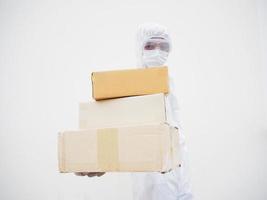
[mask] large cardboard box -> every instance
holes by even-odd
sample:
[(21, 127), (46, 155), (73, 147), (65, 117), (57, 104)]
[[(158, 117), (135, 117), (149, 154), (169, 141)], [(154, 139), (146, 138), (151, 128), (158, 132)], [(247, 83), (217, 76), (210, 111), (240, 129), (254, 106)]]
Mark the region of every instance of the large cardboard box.
[(159, 93), (168, 93), (168, 69), (165, 65), (161, 67), (156, 67), (137, 69), (119, 70), (100, 72), (94, 72), (91, 74), (92, 88), (92, 95), (95, 100), (100, 100), (112, 98), (129, 96), (142, 95), (152, 94)]
[(58, 143), (59, 151), (59, 168), (60, 172), (117, 172), (121, 171), (126, 172), (165, 172), (179, 165), (180, 161), (179, 156), (179, 152), (178, 129), (169, 126), (168, 124), (162, 123), (156, 124), (113, 128), (95, 129), (72, 131), (67, 131), (59, 133)]
[(107, 172), (111, 171), (140, 172), (156, 171), (161, 172), (170, 170), (180, 164), (179, 153), (179, 138), (178, 129), (171, 127), (166, 123), (167, 121), (165, 106), (165, 97), (163, 93), (148, 95), (138, 96), (105, 100), (101, 101), (94, 101), (86, 103), (81, 103), (79, 112), (80, 130), (72, 131), (66, 131), (59, 133), (58, 143), (59, 157), (59, 166), (60, 172)]
[(98, 128), (113, 127), (130, 126), (146, 124), (153, 123), (162, 123), (166, 122), (165, 99), (165, 95), (161, 93), (159, 94), (155, 94), (149, 95), (128, 97), (98, 101), (93, 101), (85, 103), (80, 103), (79, 108), (79, 128), (82, 129)]

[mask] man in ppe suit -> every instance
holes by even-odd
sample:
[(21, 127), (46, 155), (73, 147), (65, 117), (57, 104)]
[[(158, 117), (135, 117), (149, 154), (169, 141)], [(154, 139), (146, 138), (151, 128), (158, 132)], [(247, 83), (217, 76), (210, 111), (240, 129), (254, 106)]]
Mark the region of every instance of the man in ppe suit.
[[(166, 102), (167, 121), (170, 125), (179, 128), (182, 164), (169, 172), (163, 174), (163, 173), (156, 172), (132, 173), (133, 183), (133, 200), (192, 200), (193, 198), (191, 191), (189, 178), (187, 170), (188, 169), (185, 157), (186, 150), (184, 137), (180, 123), (179, 116), (179, 110), (176, 97), (175, 96), (175, 90), (172, 78), (169, 75), (169, 93), (165, 96)], [(137, 49), (138, 65), (145, 68), (150, 67), (163, 66), (166, 62), (171, 49), (171, 41), (167, 29), (161, 25), (155, 24), (144, 24), (139, 27), (137, 34)], [(85, 173), (77, 173), (77, 175), (99, 176), (103, 175), (104, 173)]]
[[(172, 79), (169, 75), (169, 84), (170, 92), (165, 96), (166, 104), (167, 122), (172, 126), (179, 128), (181, 151), (182, 164), (168, 173), (161, 174), (156, 172), (146, 173), (133, 173), (133, 188), (134, 200), (192, 200), (193, 198), (191, 191), (189, 178), (187, 170), (188, 169), (185, 157), (186, 149), (184, 135), (183, 135), (179, 117), (179, 110), (175, 92), (174, 84)], [(139, 27), (137, 34), (137, 49), (139, 62), (139, 66), (146, 67), (153, 67), (165, 65), (171, 49), (171, 43), (168, 31), (165, 27), (157, 24), (144, 24)]]

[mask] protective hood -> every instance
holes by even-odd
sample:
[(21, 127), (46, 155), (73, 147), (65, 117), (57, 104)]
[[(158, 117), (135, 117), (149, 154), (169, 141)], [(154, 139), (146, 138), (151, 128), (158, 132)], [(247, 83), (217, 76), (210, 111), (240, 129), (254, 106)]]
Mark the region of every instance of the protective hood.
[[(169, 53), (171, 49), (171, 43), (168, 31), (167, 31), (166, 27), (162, 26), (158, 24), (152, 23), (147, 23), (139, 26), (137, 33), (137, 46), (136, 46), (138, 66), (147, 67), (149, 66), (147, 65), (153, 66), (149, 63), (145, 62), (144, 58), (144, 46), (148, 40), (155, 38), (161, 38), (167, 42), (169, 43), (170, 48)], [(159, 56), (159, 61), (150, 62), (153, 64), (154, 63), (162, 63), (162, 57)], [(164, 63), (166, 60), (165, 58), (165, 60)]]

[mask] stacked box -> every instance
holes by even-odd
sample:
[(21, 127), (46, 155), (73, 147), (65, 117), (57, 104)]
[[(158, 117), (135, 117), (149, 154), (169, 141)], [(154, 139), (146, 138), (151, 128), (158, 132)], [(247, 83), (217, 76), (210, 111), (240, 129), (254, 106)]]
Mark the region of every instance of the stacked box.
[(122, 70), (118, 70), (102, 72), (94, 72), (91, 74), (92, 88), (92, 96), (95, 100), (99, 100), (129, 96), (142, 95), (161, 93), (168, 93), (168, 69), (165, 65), (164, 67), (157, 67), (145, 68)]
[[(58, 142), (59, 168), (60, 172), (161, 172), (167, 172), (180, 164), (179, 153), (179, 146), (178, 129), (170, 126), (167, 123), (165, 104), (165, 97), (164, 93), (168, 93), (168, 78), (167, 67), (159, 67), (151, 69), (141, 69), (104, 72), (92, 73), (93, 91), (93, 97), (99, 101), (95, 101), (80, 103), (79, 108), (79, 130), (67, 131), (63, 131), (59, 133)], [(148, 81), (142, 90), (142, 84), (136, 84), (137, 87), (131, 86), (127, 91), (127, 86), (123, 85), (120, 79), (127, 80), (129, 84), (138, 77), (139, 82), (144, 83)], [(155, 73), (159, 71), (157, 79), (160, 83), (153, 84), (152, 80), (156, 78)], [(106, 92), (104, 88), (109, 88)], [(151, 75), (153, 78), (147, 78)], [(117, 87), (111, 86), (112, 84)]]

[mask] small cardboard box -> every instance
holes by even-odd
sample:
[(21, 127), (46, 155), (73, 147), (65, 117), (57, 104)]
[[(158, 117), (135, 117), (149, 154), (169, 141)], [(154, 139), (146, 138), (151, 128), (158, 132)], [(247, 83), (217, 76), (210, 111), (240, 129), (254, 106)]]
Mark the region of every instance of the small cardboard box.
[(161, 67), (156, 67), (137, 69), (118, 70), (102, 72), (94, 72), (91, 74), (92, 88), (92, 95), (95, 100), (100, 100), (112, 98), (131, 96), (152, 94), (159, 93), (168, 93), (168, 69), (165, 65)]
[(131, 126), (152, 123), (162, 123), (166, 122), (165, 97), (163, 93), (149, 95), (128, 97), (98, 101), (93, 101), (85, 103), (80, 103), (79, 108), (79, 129), (101, 128), (110, 127)]
[(155, 124), (114, 128), (94, 129), (71, 131), (67, 131), (59, 133), (58, 143), (59, 157), (59, 168), (60, 172), (142, 172), (166, 172), (180, 164), (179, 152), (178, 129), (172, 127), (165, 123), (158, 124)]

